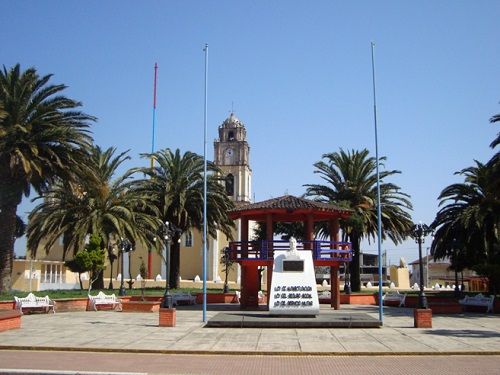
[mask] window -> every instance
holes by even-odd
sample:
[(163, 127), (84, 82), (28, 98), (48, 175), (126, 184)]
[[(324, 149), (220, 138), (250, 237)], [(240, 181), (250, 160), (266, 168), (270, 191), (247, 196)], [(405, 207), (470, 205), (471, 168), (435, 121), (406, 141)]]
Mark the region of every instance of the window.
[(225, 184), (226, 194), (229, 196), (233, 196), (234, 194), (234, 176), (231, 174), (226, 175)]
[(185, 234), (184, 242), (184, 246), (187, 247), (191, 247), (193, 246), (193, 242), (192, 233), (191, 231), (187, 231)]
[(228, 134), (228, 139), (229, 141), (233, 141), (234, 139), (234, 133), (233, 131), (229, 131)]

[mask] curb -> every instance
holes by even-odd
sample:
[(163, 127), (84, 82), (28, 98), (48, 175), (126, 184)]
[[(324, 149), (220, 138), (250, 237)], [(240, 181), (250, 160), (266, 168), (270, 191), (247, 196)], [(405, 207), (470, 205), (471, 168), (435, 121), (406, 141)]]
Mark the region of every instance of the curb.
[(188, 355), (214, 355), (237, 356), (314, 356), (337, 357), (368, 356), (491, 356), (500, 355), (500, 350), (496, 351), (462, 351), (424, 352), (289, 352), (285, 351), (261, 352), (256, 351), (252, 352), (244, 351), (219, 351), (197, 350), (166, 350), (144, 349), (126, 349), (104, 348), (86, 348), (68, 347), (62, 348), (58, 347), (18, 346), (0, 345), (0, 350), (23, 351), (39, 351), (62, 352), (82, 352), (105, 353), (119, 353), (142, 354), (165, 354)]

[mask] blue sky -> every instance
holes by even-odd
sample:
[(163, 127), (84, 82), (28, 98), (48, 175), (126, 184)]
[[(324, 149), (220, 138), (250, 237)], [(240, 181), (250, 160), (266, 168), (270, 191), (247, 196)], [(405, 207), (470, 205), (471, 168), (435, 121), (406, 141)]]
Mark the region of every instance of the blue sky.
[[(203, 153), (203, 120), (204, 44), (209, 43), (208, 151), (211, 159), (218, 126), (228, 115), (233, 102), (236, 115), (246, 124), (256, 200), (304, 192), (303, 184), (319, 182), (312, 165), (326, 152), (366, 148), (374, 153), (373, 109), (370, 42), (375, 41), (379, 143), (380, 154), (388, 157), (387, 168), (401, 170), (402, 174), (391, 180), (412, 196), (414, 221), (432, 222), (438, 208), (437, 196), (445, 186), (460, 180), (454, 172), (470, 165), (474, 159), (485, 161), (494, 153), (488, 146), (499, 129), (487, 121), (500, 110), (500, 53), (499, 34), (500, 1), (426, 1), (412, 2), (390, 1), (143, 1), (4, 1), (0, 18), (0, 63), (8, 67), (20, 62), (24, 68), (35, 66), (41, 74), (54, 73), (53, 82), (68, 84), (67, 95), (83, 102), (83, 110), (100, 118), (92, 129), (97, 144), (104, 147), (115, 146), (121, 151), (129, 149), (133, 160), (126, 168), (146, 163), (137, 156), (151, 149), (153, 65), (159, 64), (156, 148), (171, 147)], [(403, 256), (409, 261), (417, 257), (416, 245), (410, 241), (397, 248), (390, 242), (384, 244), (393, 263)], [(18, 211), (24, 217), (31, 206), (27, 200)], [(16, 242), (16, 252), (21, 254), (26, 242), (22, 239)], [(365, 251), (376, 247), (366, 244)]]

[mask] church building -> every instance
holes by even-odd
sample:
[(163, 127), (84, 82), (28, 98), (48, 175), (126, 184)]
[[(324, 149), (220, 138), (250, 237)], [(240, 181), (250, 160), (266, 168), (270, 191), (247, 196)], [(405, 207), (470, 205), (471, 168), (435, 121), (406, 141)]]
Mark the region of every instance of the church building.
[[(224, 176), (225, 189), (228, 196), (238, 207), (251, 203), (252, 191), (252, 172), (249, 161), (250, 148), (248, 143), (245, 125), (232, 112), (218, 128), (218, 137), (214, 142), (214, 162), (221, 170)], [(68, 289), (76, 286), (75, 278), (71, 277), (62, 260), (62, 243), (56, 243), (48, 255), (43, 251), (38, 251), (36, 259), (30, 259), (23, 261), (18, 259), (16, 269), (32, 270), (13, 274), (13, 289), (26, 289), (22, 286), (29, 285), (30, 290), (47, 289)], [(184, 233), (181, 238), (180, 259), (180, 266), (181, 286), (191, 286), (187, 283), (202, 277), (202, 233), (195, 228)], [(125, 281), (137, 278), (142, 263), (148, 264), (148, 249), (138, 244), (134, 251), (125, 254), (123, 271), (119, 259), (113, 262), (112, 268), (108, 260), (104, 274), (106, 288), (109, 283), (109, 279), (112, 275), (113, 284), (115, 288), (119, 286), (118, 276), (123, 272)], [(229, 239), (221, 232), (217, 232), (216, 238), (207, 238), (207, 281), (221, 283), (225, 277), (221, 261), (222, 250), (229, 244)], [(163, 286), (166, 278), (165, 249), (161, 255), (155, 252), (151, 253), (151, 269), (148, 273), (153, 280), (148, 282), (147, 286)], [(240, 277), (240, 266), (234, 263), (228, 277), (231, 282), (239, 283)], [(240, 220), (235, 220), (236, 227), (233, 234), (233, 241), (241, 240), (241, 227)], [(139, 287), (141, 283), (136, 283), (135, 287)], [(25, 280), (29, 274), (29, 281)]]

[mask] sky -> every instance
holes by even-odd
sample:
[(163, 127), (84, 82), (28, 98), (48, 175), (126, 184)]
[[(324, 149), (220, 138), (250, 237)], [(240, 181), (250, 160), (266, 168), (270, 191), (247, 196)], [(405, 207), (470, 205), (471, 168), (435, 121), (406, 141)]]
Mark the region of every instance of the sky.
[[(22, 68), (35, 67), (41, 75), (53, 74), (52, 82), (68, 85), (65, 95), (82, 102), (84, 111), (99, 118), (92, 128), (95, 142), (102, 147), (115, 147), (120, 151), (128, 150), (132, 159), (123, 169), (148, 163), (138, 155), (152, 150), (152, 100), (154, 64), (159, 65), (157, 97), (155, 149), (168, 148), (203, 153), (205, 43), (208, 43), (208, 158), (213, 159), (213, 141), (217, 136), (217, 128), (232, 110), (247, 128), (255, 200), (259, 201), (287, 194), (299, 195), (305, 192), (304, 184), (321, 182), (312, 167), (325, 153), (366, 148), (375, 153), (371, 51), (370, 43), (374, 41), (379, 154), (387, 157), (385, 168), (403, 172), (390, 180), (411, 196), (414, 222), (432, 223), (438, 209), (438, 194), (449, 184), (462, 181), (453, 173), (471, 165), (475, 159), (485, 162), (494, 154), (489, 145), (499, 128), (489, 123), (489, 118), (500, 111), (500, 52), (499, 35), (500, 1), (403, 1), (223, 1), (43, 1), (3, 0), (0, 15), (0, 64), (8, 68), (20, 62)], [(399, 246), (387, 242), (382, 245), (391, 263), (397, 263), (400, 256), (410, 261), (418, 257), (417, 245), (411, 240)], [(17, 211), (25, 220), (33, 204), (26, 198)], [(16, 254), (23, 254), (26, 242), (23, 237), (16, 242)], [(363, 243), (364, 252), (376, 252), (376, 244)], [(423, 247), (431, 246), (429, 238)]]

